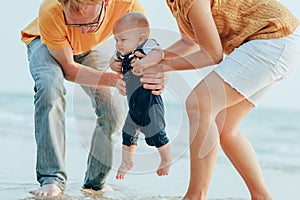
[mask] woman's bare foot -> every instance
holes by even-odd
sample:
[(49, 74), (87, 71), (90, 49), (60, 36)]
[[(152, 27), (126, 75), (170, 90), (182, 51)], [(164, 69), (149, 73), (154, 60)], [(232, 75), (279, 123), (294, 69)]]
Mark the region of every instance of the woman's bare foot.
[(118, 170), (118, 172), (116, 176), (116, 179), (124, 179), (124, 178), (126, 174), (133, 166), (133, 162), (131, 161), (129, 161), (123, 160)]
[(169, 143), (163, 146), (158, 148), (159, 153), (161, 158), (161, 162), (156, 172), (158, 176), (165, 176), (169, 173), (172, 161), (171, 156), (170, 144)]
[(133, 166), (133, 155), (135, 151), (136, 147), (136, 145), (133, 145), (129, 146), (123, 145), (122, 148), (122, 162), (118, 170), (118, 172), (116, 176), (116, 179), (124, 179), (124, 178), (126, 174)]
[(42, 197), (48, 196), (52, 196), (50, 197), (61, 195), (62, 193), (61, 189), (57, 186), (54, 184), (46, 184), (35, 190), (30, 192), (32, 195), (39, 196), (44, 196)]

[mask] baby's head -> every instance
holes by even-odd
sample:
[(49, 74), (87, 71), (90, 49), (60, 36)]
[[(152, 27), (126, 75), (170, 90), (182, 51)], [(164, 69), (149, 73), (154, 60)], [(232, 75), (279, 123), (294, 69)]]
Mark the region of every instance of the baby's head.
[(138, 12), (130, 12), (122, 17), (118, 20), (116, 22), (114, 26), (113, 31), (114, 37), (116, 41), (116, 49), (123, 55), (125, 55), (133, 51), (136, 47), (144, 42), (148, 39), (150, 33), (150, 29), (148, 21), (144, 15)]

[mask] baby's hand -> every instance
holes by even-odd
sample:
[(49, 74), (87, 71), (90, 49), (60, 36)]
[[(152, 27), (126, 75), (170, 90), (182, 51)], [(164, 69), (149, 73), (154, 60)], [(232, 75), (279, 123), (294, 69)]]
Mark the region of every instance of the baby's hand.
[(132, 58), (131, 65), (133, 67), (137, 67), (137, 68), (141, 67), (142, 64), (143, 66), (143, 62), (142, 58), (143, 58), (146, 56), (138, 51), (137, 51), (133, 54), (135, 54), (135, 58), (133, 60)]
[(120, 61), (116, 59), (114, 58), (116, 57), (112, 57), (110, 60), (109, 65), (110, 63), (110, 68), (114, 71), (118, 73), (121, 73), (122, 64), (121, 61)]
[(119, 91), (120, 94), (124, 96), (126, 96), (126, 83), (123, 79), (123, 77), (124, 79), (123, 74), (119, 74), (119, 78), (120, 78), (117, 82), (115, 86)]

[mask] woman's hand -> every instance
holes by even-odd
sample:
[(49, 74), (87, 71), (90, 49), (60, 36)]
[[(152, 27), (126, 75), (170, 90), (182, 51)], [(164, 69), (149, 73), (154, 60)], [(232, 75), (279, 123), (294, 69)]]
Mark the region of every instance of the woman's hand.
[[(154, 74), (144, 74), (140, 80), (143, 84), (143, 86), (145, 89), (152, 90), (152, 94), (156, 95), (160, 95), (164, 90), (165, 84), (165, 77), (163, 73), (158, 73)], [(123, 74), (114, 74), (112, 78), (111, 76), (111, 79), (114, 79), (115, 84), (114, 87), (118, 89), (119, 93), (124, 96), (126, 96), (126, 83), (123, 79)]]
[(143, 86), (145, 89), (152, 90), (152, 94), (155, 95), (160, 95), (164, 91), (165, 83), (165, 77), (164, 73), (156, 73), (154, 74), (144, 74), (142, 78), (140, 80), (143, 84)]
[(134, 59), (131, 64), (133, 68), (133, 73), (138, 76), (142, 76), (143, 77), (139, 80), (143, 83), (143, 86), (145, 89), (152, 90), (152, 94), (156, 95), (160, 95), (163, 92), (165, 84), (165, 77), (163, 72), (164, 72), (162, 68), (163, 66), (159, 64), (149, 64), (149, 63), (148, 59), (145, 63), (145, 55), (137, 51), (135, 54), (138, 58)]
[[(150, 52), (149, 54), (145, 56), (145, 55), (137, 51), (135, 54), (138, 58), (134, 59), (131, 64), (131, 65), (133, 68), (133, 73), (138, 76), (151, 73), (161, 73), (167, 71), (168, 71), (166, 66), (164, 66), (164, 58), (163, 60), (160, 56), (162, 55), (157, 55), (161, 53), (162, 52), (156, 51)], [(151, 57), (148, 56), (152, 53)], [(154, 54), (158, 52), (158, 54)], [(156, 62), (153, 61), (156, 60)]]
[(109, 64), (111, 69), (116, 72), (119, 73), (121, 73), (122, 63), (122, 62), (118, 60), (114, 57), (113, 56), (110, 60)]
[(173, 70), (172, 69), (168, 69), (168, 67), (166, 65), (162, 64), (164, 61), (163, 59), (160, 63), (147, 66), (143, 65), (141, 65), (137, 67), (134, 66), (133, 70), (132, 70), (135, 75), (139, 76), (147, 74), (151, 74), (162, 73), (169, 71)]

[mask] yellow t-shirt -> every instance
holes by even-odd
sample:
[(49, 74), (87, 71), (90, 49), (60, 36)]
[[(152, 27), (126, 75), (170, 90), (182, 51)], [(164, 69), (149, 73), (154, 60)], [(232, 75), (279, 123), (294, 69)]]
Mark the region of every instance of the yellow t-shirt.
[[(250, 40), (259, 39), (271, 39), (283, 37), (288, 35), (295, 31), (295, 30), (299, 24), (299, 22), (292, 14), (289, 10), (276, 0), (213, 0), (213, 4), (211, 8), (212, 15), (216, 25), (222, 44), (224, 53), (228, 55), (237, 47)], [(189, 9), (196, 0), (166, 0), (169, 7), (178, 24), (183, 32), (191, 38), (191, 39), (196, 40), (193, 30), (188, 18)]]
[(68, 45), (70, 45), (73, 51), (74, 55), (89, 51), (99, 44), (112, 35), (112, 30), (115, 22), (121, 17), (125, 14), (129, 12), (136, 11), (144, 13), (144, 11), (139, 1), (137, 0), (105, 0), (108, 1), (105, 10), (105, 16), (100, 26), (96, 32), (86, 34), (82, 34), (79, 27), (70, 27), (65, 25), (62, 9), (60, 5), (57, 0), (44, 0), (40, 7), (39, 16), (23, 30), (21, 32), (22, 36), (21, 40), (27, 45), (34, 39), (40, 36), (43, 43), (48, 46), (54, 49), (64, 49)]

